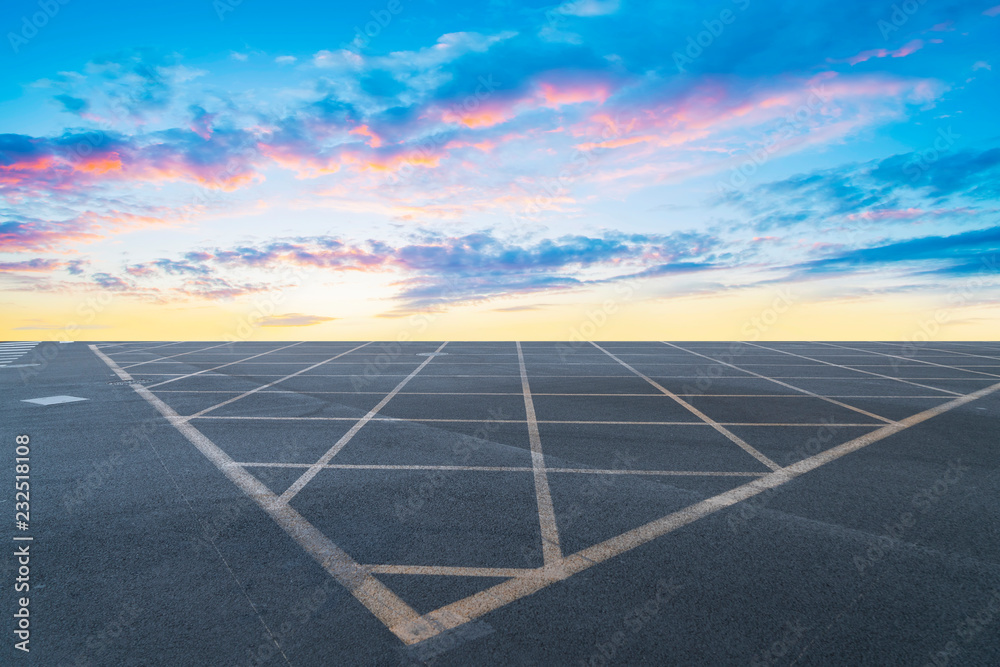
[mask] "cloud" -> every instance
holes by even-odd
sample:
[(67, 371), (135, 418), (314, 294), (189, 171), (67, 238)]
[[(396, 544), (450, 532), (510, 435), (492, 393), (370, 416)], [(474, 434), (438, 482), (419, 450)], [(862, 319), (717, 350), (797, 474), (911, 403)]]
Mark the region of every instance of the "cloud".
[(290, 327), (311, 326), (338, 319), (338, 318), (299, 314), (300, 313), (289, 313), (291, 314), (278, 315), (267, 317), (261, 320), (260, 325), (266, 327)]
[(804, 273), (828, 275), (832, 273), (855, 272), (865, 268), (875, 269), (884, 266), (901, 265), (921, 274), (966, 275), (977, 273), (997, 273), (996, 254), (1000, 252), (1000, 225), (947, 236), (934, 235), (914, 238), (882, 245), (839, 252), (830, 256), (798, 264), (792, 267)]
[(884, 58), (886, 57), (899, 58), (905, 57), (918, 51), (924, 46), (924, 42), (919, 39), (914, 39), (898, 49), (890, 50), (883, 48), (872, 49), (863, 51), (854, 56), (843, 60), (829, 59), (827, 61), (832, 63), (845, 62), (853, 66), (859, 63), (867, 61), (873, 58)]

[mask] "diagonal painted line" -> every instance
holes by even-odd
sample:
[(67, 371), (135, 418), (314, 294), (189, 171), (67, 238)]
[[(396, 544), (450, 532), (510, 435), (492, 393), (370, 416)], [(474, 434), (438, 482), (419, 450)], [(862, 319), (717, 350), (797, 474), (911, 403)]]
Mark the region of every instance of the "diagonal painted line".
[[(863, 370), (818, 359), (757, 344), (750, 342), (746, 342), (745, 344), (805, 359), (819, 363), (843, 369), (874, 376), (923, 388), (945, 393), (954, 396), (962, 396), (961, 392), (956, 392), (938, 388), (870, 371)], [(955, 379), (953, 378), (940, 378), (943, 379)]]
[[(923, 364), (931, 364), (935, 366), (942, 366), (960, 371), (966, 371), (970, 373), (977, 373), (981, 372), (970, 370), (961, 366), (949, 366), (945, 364), (939, 364), (914, 357), (904, 357), (893, 354), (887, 354), (873, 350), (864, 350), (870, 354), (880, 354), (887, 357), (895, 357), (898, 359), (905, 359), (909, 361), (914, 361)], [(920, 348), (932, 352), (944, 352), (945, 354), (958, 355), (965, 357), (975, 357), (981, 359), (989, 359), (1000, 360), (1000, 357), (989, 357), (984, 354), (971, 354), (967, 352), (956, 352), (952, 350), (942, 350), (935, 347)], [(995, 368), (995, 366), (988, 364), (981, 364), (980, 367), (985, 368)], [(993, 377), (1000, 377), (991, 373), (984, 373), (984, 375), (993, 375)], [(889, 343), (882, 343), (882, 345), (889, 345)]]
[(557, 525), (547, 477), (537, 421), (521, 345), (518, 341), (516, 347), (518, 356), (523, 395), (526, 412), (532, 460), (533, 473), (541, 534), (543, 562), (546, 570), (550, 570), (561, 561), (562, 555)]
[[(841, 345), (824, 342), (820, 344), (846, 349), (856, 350), (872, 354), (905, 361), (961, 371), (967, 373), (983, 375), (993, 378), (1000, 378), (998, 374), (958, 367), (914, 358), (874, 351), (861, 350), (858, 348), (853, 348)], [(961, 377), (956, 378), (957, 379), (966, 379)]]
[[(945, 403), (832, 448), (736, 488), (700, 502), (564, 558), (564, 570), (567, 577), (622, 554), (713, 513), (788, 482), (843, 456), (854, 452), (925, 421), (999, 390), (1000, 382), (968, 395), (964, 395)], [(439, 628), (438, 633), (456, 627), (545, 588), (556, 581), (523, 577), (512, 579), (426, 614), (422, 618)]]
[[(322, 361), (280, 378), (271, 382), (248, 391), (202, 410), (188, 418), (196, 418), (224, 406), (240, 400), (248, 396), (273, 386), (323, 365), (338, 358), (342, 357), (372, 343), (368, 342), (363, 344)], [(285, 348), (278, 348), (255, 356), (262, 356)], [(150, 388), (156, 387), (166, 383), (165, 382), (155, 385), (151, 385)], [(215, 369), (205, 369), (208, 370), (217, 370)]]
[[(978, 358), (993, 360), (1000, 360), (1000, 357), (996, 356), (992, 356), (954, 350), (948, 350), (939, 348), (921, 347), (921, 350), (940, 352), (954, 356), (955, 355)], [(872, 342), (882, 345), (887, 345), (894, 346), (897, 344), (877, 341)], [(996, 367), (991, 365), (987, 365), (984, 367)]]
[[(279, 501), (286, 505), (294, 496), (320, 472), (323, 468), (357, 433), (364, 426), (414, 377), (428, 364), (437, 357), (432, 355), (428, 357), (374, 407), (349, 430), (315, 463), (305, 472), (280, 496)], [(446, 346), (446, 341), (436, 350), (435, 354)]]
[[(430, 470), (472, 472), (534, 472), (534, 468), (521, 466), (465, 466), (422, 464), (328, 464), (323, 467), (329, 469), (356, 470)], [(604, 469), (580, 468), (556, 468), (546, 467), (545, 473), (571, 474), (624, 475), (697, 476), (733, 476), (760, 477), (769, 473), (745, 471), (703, 471)], [(313, 464), (306, 463), (259, 462), (237, 462), (237, 465), (247, 468), (259, 467), (274, 468), (310, 468)]]
[[(116, 353), (137, 353), (168, 346), (181, 344), (189, 341), (173, 341), (175, 342), (170, 342), (143, 348), (135, 349), (121, 350)], [(124, 345), (127, 343), (122, 343), (120, 345)]]
[(737, 367), (737, 366), (679, 346), (665, 341), (660, 341), (665, 344), (678, 349), (685, 351), (716, 363), (724, 365), (750, 374), (756, 377), (773, 382), (779, 385), (842, 407), (886, 423), (893, 423), (895, 421), (834, 399), (830, 397), (820, 395), (813, 392), (773, 378), (768, 377), (750, 370)]
[[(148, 386), (150, 389), (181, 380), (196, 376), (247, 361), (298, 345), (301, 345), (303, 341), (290, 344), (227, 363), (198, 371), (193, 373), (184, 374)], [(152, 374), (156, 376), (162, 374)]]
[[(406, 644), (412, 644), (437, 634), (441, 631), (423, 620), (419, 614), (374, 577), (291, 507), (281, 501), (263, 484), (234, 461), (216, 445), (144, 386), (133, 384), (133, 389), (148, 402), (231, 481), (262, 508), (270, 517), (332, 576)], [(123, 380), (132, 380), (131, 376), (93, 345), (89, 348), (100, 358)]]
[(127, 370), (139, 366), (152, 363), (158, 363), (164, 361), (164, 360), (196, 353), (232, 344), (229, 342), (225, 342), (196, 350), (179, 353), (163, 357), (159, 357), (156, 359), (132, 363), (122, 367)]
[(664, 387), (597, 344), (591, 341), (592, 345), (606, 354), (623, 366), (673, 400), (743, 449), (752, 456), (772, 470), (779, 470), (780, 466), (727, 429), (723, 425), (707, 416), (695, 407)]
[(545, 577), (544, 569), (472, 567), (381, 564), (370, 565), (366, 564), (360, 566), (368, 572), (376, 574), (434, 575), (447, 576), (482, 577)]

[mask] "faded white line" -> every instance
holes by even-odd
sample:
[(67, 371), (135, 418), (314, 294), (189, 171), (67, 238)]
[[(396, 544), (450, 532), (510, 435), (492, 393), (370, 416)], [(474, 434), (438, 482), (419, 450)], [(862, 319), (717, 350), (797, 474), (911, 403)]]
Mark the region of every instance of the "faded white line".
[(168, 359), (172, 359), (176, 357), (192, 354), (227, 345), (231, 345), (231, 343), (227, 342), (199, 349), (166, 356), (155, 359), (132, 363), (122, 367), (125, 369), (130, 369), (139, 366), (152, 363), (159, 363)]
[[(946, 403), (837, 446), (736, 488), (700, 502), (564, 558), (565, 577), (568, 577), (635, 548), (711, 514), (785, 483), (845, 455), (859, 450), (892, 435), (1000, 389), (1000, 382), (968, 395), (961, 396)], [(545, 588), (555, 582), (551, 580), (524, 578), (512, 578), (491, 588), (425, 614), (424, 619), (438, 625), (442, 631), (456, 627)]]
[[(150, 404), (230, 480), (265, 511), (290, 536), (332, 576), (347, 589), (384, 624), (405, 643), (412, 644), (439, 633), (439, 629), (424, 621), (419, 614), (369, 573), (296, 511), (280, 501), (266, 486), (237, 464), (221, 449), (144, 386), (133, 383), (132, 388)], [(94, 345), (89, 348), (100, 358), (123, 380), (132, 380), (131, 376)]]
[[(991, 378), (1000, 378), (998, 374), (972, 370), (924, 360), (900, 356), (881, 352), (872, 351), (868, 353), (906, 361), (954, 370), (958, 370), (962, 372), (988, 376)], [(823, 343), (821, 344), (847, 349), (858, 349), (830, 343)], [(966, 376), (953, 378), (957, 380), (970, 379)]]
[(894, 420), (889, 419), (873, 413), (842, 402), (830, 397), (820, 395), (814, 392), (763, 375), (750, 370), (740, 368), (730, 363), (719, 360), (665, 341), (660, 341), (665, 344), (690, 353), (719, 364), (748, 373), (754, 376), (777, 384), (784, 387), (795, 390), (807, 395), (839, 406), (886, 423), (894, 423)]
[[(252, 359), (267, 355), (275, 352), (302, 344), (302, 340), (301, 342), (294, 343), (260, 353), (235, 361), (210, 368), (204, 369), (193, 373), (183, 374), (161, 382), (149, 385), (151, 389), (180, 380), (208, 373)], [(154, 374), (146, 373), (142, 373), (145, 375), (178, 375), (176, 374), (168, 374), (158, 373)]]
[(537, 421), (523, 354), (520, 342), (516, 342), (516, 347), (518, 358), (523, 397), (526, 413), (535, 489), (541, 534), (544, 569), (551, 570), (561, 560), (562, 554), (554, 510), (547, 478)]
[[(271, 382), (257, 387), (220, 403), (204, 409), (193, 416), (197, 417), (225, 406), (251, 395), (309, 371), (335, 359), (342, 357), (356, 350), (371, 344), (371, 342), (367, 342), (349, 350), (342, 352), (335, 356), (302, 369)], [(150, 388), (155, 387), (160, 385), (152, 385)]]
[(752, 456), (772, 470), (778, 470), (780, 466), (727, 429), (723, 425), (707, 416), (695, 407), (650, 378), (606, 350), (596, 343), (591, 342), (592, 345), (606, 354), (633, 373), (638, 376), (708, 424)]
[[(859, 373), (866, 374), (882, 378), (949, 394), (953, 396), (961, 396), (961, 393), (934, 387), (882, 374), (850, 367), (818, 359), (776, 349), (753, 343), (748, 343), (747, 344), (762, 348), (771, 350), (823, 364)], [(943, 379), (955, 379), (953, 378), (940, 378)], [(852, 379), (850, 378), (839, 378), (842, 379)]]
[[(302, 488), (312, 480), (335, 455), (340, 452), (361, 428), (374, 418), (381, 409), (414, 377), (427, 365), (437, 357), (429, 356), (409, 375), (364, 416), (360, 419), (315, 463), (308, 469), (280, 496), (279, 501), (286, 505)], [(440, 352), (447, 344), (445, 341), (435, 352)]]

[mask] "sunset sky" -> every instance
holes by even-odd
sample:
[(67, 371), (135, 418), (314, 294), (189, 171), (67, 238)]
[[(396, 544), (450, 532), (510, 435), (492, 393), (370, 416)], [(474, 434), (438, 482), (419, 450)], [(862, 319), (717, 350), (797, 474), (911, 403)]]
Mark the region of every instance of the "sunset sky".
[(827, 2), (577, 0), (560, 5), (541, 2), (384, 0), (345, 3), (184, 0), (162, 3), (15, 0), (4, 4), (0, 50), (0, 336), (9, 339), (675, 339), (995, 339), (1000, 328), (1000, 71), (1000, 6), (991, 1)]

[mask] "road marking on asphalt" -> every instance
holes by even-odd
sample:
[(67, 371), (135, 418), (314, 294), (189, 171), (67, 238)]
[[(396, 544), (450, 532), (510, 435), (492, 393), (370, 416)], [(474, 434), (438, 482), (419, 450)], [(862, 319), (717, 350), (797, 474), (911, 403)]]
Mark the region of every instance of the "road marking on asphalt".
[[(961, 351), (945, 350), (938, 348), (930, 348), (921, 346), (920, 350), (937, 351), (954, 357), (955, 355), (978, 358), (993, 360), (1000, 360), (1000, 357), (977, 354)], [(991, 365), (977, 365), (976, 367), (998, 368), (1000, 366), (989, 364)], [(877, 342), (878, 344), (885, 345), (895, 345), (891, 343)]]
[[(436, 357), (430, 356), (415, 369), (363, 417), (356, 422), (326, 453), (294, 482), (279, 498), (279, 502), (286, 504), (310, 481), (320, 472), (323, 468), (354, 436), (361, 428), (374, 418), (381, 409), (414, 377)], [(446, 341), (438, 348), (438, 352), (447, 345)]]
[[(546, 467), (544, 472), (562, 474), (629, 475), (679, 476), (710, 476), (759, 477), (769, 473), (745, 471), (692, 471), (625, 469), (602, 469)], [(522, 473), (535, 472), (535, 468), (523, 466), (465, 466), (418, 464), (325, 464), (324, 469), (365, 470), (421, 470), (485, 472), (517, 472)], [(308, 468), (315, 464), (303, 463), (271, 462), (238, 462), (235, 464), (247, 468), (257, 467), (278, 468)]]
[(0, 368), (20, 368), (32, 366), (37, 366), (41, 365), (37, 363), (21, 364), (13, 364), (9, 363), (22, 358), (29, 352), (41, 343), (38, 341), (13, 341), (0, 343)]
[(540, 568), (501, 568), (446, 566), (404, 565), (390, 564), (363, 564), (360, 566), (370, 573), (381, 574), (430, 575), (476, 577), (539, 577), (544, 576), (544, 570)]
[[(163, 343), (149, 347), (120, 351), (120, 353), (138, 353), (153, 349), (158, 349), (158, 348), (181, 344), (188, 341), (172, 341), (174, 342)], [(120, 345), (124, 345), (128, 343), (117, 344)], [(143, 344), (141, 343), (134, 343), (137, 344)]]
[(733, 364), (719, 360), (697, 352), (683, 348), (677, 345), (664, 341), (660, 341), (664, 344), (690, 353), (719, 364), (748, 373), (756, 377), (773, 382), (787, 388), (795, 390), (812, 397), (814, 397), (865, 415), (886, 423), (894, 423), (894, 420), (889, 419), (862, 409), (847, 404), (829, 397), (823, 396), (808, 390), (800, 388), (782, 381), (771, 378), (747, 369), (740, 368)]
[[(296, 390), (278, 389), (276, 390), (263, 390), (259, 393), (319, 395), (382, 395), (384, 392), (368, 391), (320, 390)], [(731, 398), (810, 398), (803, 394), (723, 394), (701, 393), (688, 394), (677, 393), (682, 397)], [(531, 396), (598, 397), (647, 397), (660, 395), (652, 392), (640, 393), (558, 393), (533, 391)], [(460, 392), (424, 392), (402, 391), (398, 395), (456, 396), (522, 396), (522, 392), (480, 392), (476, 391)], [(938, 395), (934, 396), (918, 395), (860, 395), (852, 394), (846, 395), (830, 394), (826, 398), (868, 398), (891, 399), (939, 399), (947, 397)], [(184, 393), (199, 394), (203, 393), (226, 394), (238, 394), (242, 391), (229, 389), (204, 390), (183, 389), (179, 390), (165, 389), (156, 393)]]
[[(1000, 389), (1000, 382), (967, 395), (962, 396), (837, 446), (731, 490), (697, 503), (564, 558), (566, 578), (615, 557), (713, 513), (788, 482), (823, 465), (939, 415), (966, 404)], [(555, 583), (551, 580), (522, 577), (511, 579), (486, 590), (427, 613), (423, 618), (439, 625), (442, 632), (484, 615)]]
[[(997, 383), (871, 432), (792, 465), (758, 477), (751, 482), (560, 559), (561, 570), (506, 570), (513, 576), (507, 581), (421, 616), (371, 575), (373, 568), (396, 568), (396, 574), (417, 573), (406, 569), (437, 566), (379, 565), (359, 565), (289, 506), (284, 504), (259, 481), (144, 386), (131, 385), (214, 464), (267, 512), (291, 536), (395, 634), (406, 644), (414, 644), (459, 626), (599, 563), (619, 555), (710, 514), (786, 482), (838, 458), (1000, 389)], [(443, 568), (431, 573), (459, 576), (484, 576), (478, 568)], [(130, 376), (94, 346), (90, 347), (122, 380), (131, 380)]]
[[(960, 392), (942, 389), (882, 374), (850, 367), (798, 354), (764, 346), (754, 343), (746, 343), (764, 349), (770, 349), (781, 353), (806, 359), (823, 364), (848, 370), (875, 376), (936, 391), (943, 392), (955, 396), (963, 396)], [(915, 378), (918, 379), (954, 379), (956, 378)]]
[[(974, 354), (970, 352), (960, 352), (957, 350), (944, 350), (934, 347), (921, 347), (920, 350), (928, 350), (932, 352), (942, 352), (948, 355), (953, 359), (956, 355), (964, 357), (975, 357), (978, 359), (990, 359), (994, 361), (1000, 361), (1000, 357), (994, 357), (984, 354)], [(977, 364), (975, 368), (1000, 368), (995, 364)], [(892, 343), (884, 343), (880, 341), (871, 341), (878, 342), (879, 345), (892, 345)], [(965, 371), (965, 366), (955, 366)], [(872, 354), (878, 354), (873, 349)], [(913, 357), (914, 361), (917, 358)]]
[(56, 395), (58, 396), (53, 396), (31, 399), (23, 399), (22, 402), (25, 402), (45, 406), (76, 402), (89, 400), (90, 399), (66, 395)]
[[(702, 421), (595, 421), (573, 420), (536, 420), (538, 424), (622, 425), (667, 426), (687, 426), (712, 427), (712, 424)], [(424, 418), (376, 416), (372, 421), (410, 423), (408, 422), (450, 423), (501, 423), (524, 424), (524, 419), (496, 419), (491, 417), (474, 419)], [(789, 427), (826, 427), (830, 428), (847, 427), (877, 427), (878, 423), (818, 422), (786, 423), (768, 422), (716, 422), (723, 426), (766, 426)], [(354, 421), (356, 417), (296, 417), (241, 415), (224, 416), (208, 415), (196, 419), (223, 420), (326, 421)], [(195, 419), (192, 415), (186, 419)]]
[(146, 364), (162, 362), (168, 359), (172, 359), (176, 357), (188, 355), (227, 345), (232, 345), (231, 341), (196, 350), (178, 353), (164, 357), (160, 357), (156, 359), (132, 363), (123, 367), (123, 368), (128, 369)]
[(547, 479), (538, 426), (521, 346), (518, 341), (516, 345), (527, 422), (538, 513), (541, 532), (542, 549), (544, 568), (548, 571), (553, 569), (562, 558), (560, 542), (553, 504)]
[[(372, 342), (368, 342), (353, 348), (342, 352), (328, 359), (309, 366), (271, 382), (257, 387), (199, 412), (194, 416), (200, 416), (225, 405), (227, 405), (292, 378), (313, 369), (323, 365), (328, 362), (346, 355), (371, 343)], [(150, 386), (152, 388), (164, 384), (165, 382)], [(255, 356), (260, 356), (271, 353), (269, 351)], [(200, 372), (206, 372), (210, 370), (217, 370), (214, 368)], [(197, 375), (196, 373), (190, 376)]]
[[(962, 371), (966, 373), (971, 373), (988, 376), (992, 378), (1000, 378), (1000, 374), (990, 373), (959, 367), (918, 359), (911, 357), (907, 357), (874, 351), (870, 351), (869, 354), (878, 355), (928, 365)], [(856, 348), (848, 348), (845, 346), (828, 343), (820, 343), (822, 344), (847, 349), (858, 349)], [(953, 379), (968, 379), (965, 377), (959, 377)]]
[[(210, 372), (252, 359), (302, 344), (302, 341), (284, 346), (256, 354), (236, 361), (232, 361), (224, 364), (192, 373), (185, 374), (151, 385), (150, 388), (155, 387)], [(177, 375), (175, 374), (152, 374), (155, 375)], [(148, 372), (143, 375), (150, 375)]]
[[(132, 388), (148, 402), (227, 477), (259, 506), (332, 576), (406, 644), (412, 644), (439, 634), (440, 630), (422, 619), (420, 615), (387, 587), (374, 577), (291, 507), (279, 501), (278, 497), (252, 475), (238, 465), (221, 449), (143, 385), (132, 384)], [(91, 349), (123, 380), (132, 380), (131, 376), (92, 344)]]
[(727, 429), (721, 424), (710, 418), (692, 405), (628, 364), (606, 350), (596, 343), (590, 342), (593, 346), (602, 351), (623, 366), (656, 388), (664, 394), (707, 423), (769, 468), (773, 470), (779, 470), (780, 466)]

